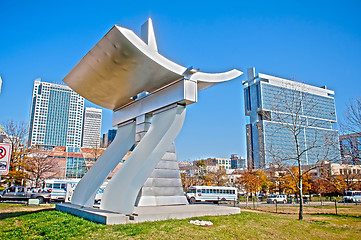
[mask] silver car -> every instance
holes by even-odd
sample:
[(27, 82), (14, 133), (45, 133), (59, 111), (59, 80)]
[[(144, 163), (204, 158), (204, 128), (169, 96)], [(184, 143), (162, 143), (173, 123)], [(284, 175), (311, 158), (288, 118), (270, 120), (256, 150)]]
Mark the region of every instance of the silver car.
[(283, 204), (287, 203), (287, 196), (285, 195), (278, 195), (271, 197), (267, 198), (267, 203), (285, 203)]

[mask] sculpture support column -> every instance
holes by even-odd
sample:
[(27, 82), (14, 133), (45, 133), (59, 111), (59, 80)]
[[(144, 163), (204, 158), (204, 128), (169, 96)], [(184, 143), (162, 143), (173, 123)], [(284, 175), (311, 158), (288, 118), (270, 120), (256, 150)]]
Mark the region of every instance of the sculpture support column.
[(177, 157), (175, 143), (173, 142), (168, 149), (144, 184), (138, 196), (136, 201), (135, 206), (153, 206), (176, 205), (184, 205), (188, 204), (187, 198), (184, 194), (183, 188)]
[(87, 207), (92, 207), (94, 203), (94, 199), (97, 191), (106, 179), (119, 163), (125, 155), (130, 149), (134, 145), (135, 139), (135, 121), (130, 122), (130, 123), (120, 126), (117, 131), (116, 137), (107, 149), (99, 158), (79, 182), (73, 194), (71, 202), (73, 204), (79, 205)]
[(170, 109), (154, 114), (151, 126), (149, 130), (118, 171), (117, 171), (109, 182), (104, 192), (101, 203), (100, 208), (106, 210), (127, 214), (131, 214), (134, 209), (134, 205), (139, 191), (158, 163), (178, 134), (182, 127), (185, 116), (185, 106), (177, 105)]
[[(172, 205), (189, 204), (184, 193), (176, 154), (175, 143), (173, 142), (167, 150), (141, 189), (136, 199), (135, 206), (153, 206)], [(136, 128), (135, 147), (139, 143), (151, 126), (151, 114), (144, 114), (136, 117)]]

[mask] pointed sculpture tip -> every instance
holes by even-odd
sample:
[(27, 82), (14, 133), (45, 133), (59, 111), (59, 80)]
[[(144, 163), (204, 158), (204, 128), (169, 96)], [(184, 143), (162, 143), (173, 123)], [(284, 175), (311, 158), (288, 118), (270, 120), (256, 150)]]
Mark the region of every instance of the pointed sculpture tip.
[(157, 52), (158, 51), (157, 46), (154, 30), (152, 20), (153, 19), (149, 18), (148, 19), (141, 27), (141, 39), (150, 47)]

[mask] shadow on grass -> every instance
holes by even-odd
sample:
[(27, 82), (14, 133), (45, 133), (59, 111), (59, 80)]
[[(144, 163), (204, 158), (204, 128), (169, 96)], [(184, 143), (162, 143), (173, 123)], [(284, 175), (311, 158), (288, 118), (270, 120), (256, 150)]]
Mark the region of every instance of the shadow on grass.
[(342, 214), (325, 213), (310, 213), (307, 215), (320, 216), (327, 216), (331, 217), (346, 218), (350, 219), (361, 220), (361, 216), (356, 215)]
[(30, 214), (41, 212), (52, 211), (56, 211), (53, 209), (41, 209), (43, 210), (31, 211), (14, 212), (2, 213), (0, 213), (0, 220), (8, 218), (11, 218), (20, 216)]

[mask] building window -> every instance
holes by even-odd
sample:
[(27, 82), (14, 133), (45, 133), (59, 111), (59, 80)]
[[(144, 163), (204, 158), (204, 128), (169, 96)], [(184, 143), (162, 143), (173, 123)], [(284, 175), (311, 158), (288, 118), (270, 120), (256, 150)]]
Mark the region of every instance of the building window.
[(256, 96), (257, 104), (257, 108), (260, 108), (261, 107), (260, 96), (260, 91), (259, 87), (260, 87), (258, 83), (256, 86)]
[(250, 87), (246, 87), (248, 88), (245, 88), (245, 95), (246, 107), (247, 111), (251, 111), (251, 106), (250, 91)]

